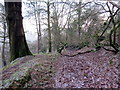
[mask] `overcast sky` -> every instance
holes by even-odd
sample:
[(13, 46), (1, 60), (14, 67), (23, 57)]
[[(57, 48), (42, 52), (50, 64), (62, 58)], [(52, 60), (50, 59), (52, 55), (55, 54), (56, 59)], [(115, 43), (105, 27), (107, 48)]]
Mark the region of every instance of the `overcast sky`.
[(35, 23), (33, 21), (25, 17), (26, 13), (26, 8), (25, 4), (22, 4), (22, 10), (23, 20), (23, 24), (24, 30), (26, 33), (26, 39), (30, 41), (35, 41), (37, 38), (35, 25), (32, 25)]

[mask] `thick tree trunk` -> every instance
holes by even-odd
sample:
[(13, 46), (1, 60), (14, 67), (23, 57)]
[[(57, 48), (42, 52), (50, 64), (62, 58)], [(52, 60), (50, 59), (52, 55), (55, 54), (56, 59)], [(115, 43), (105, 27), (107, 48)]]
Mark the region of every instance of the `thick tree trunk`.
[(23, 20), (21, 8), (22, 4), (21, 2), (5, 2), (5, 7), (7, 20), (8, 28), (9, 39), (10, 45), (10, 57), (11, 55), (10, 61), (12, 61), (17, 58), (28, 55), (32, 55), (28, 47), (26, 40), (24, 31), (23, 27), (22, 18)]

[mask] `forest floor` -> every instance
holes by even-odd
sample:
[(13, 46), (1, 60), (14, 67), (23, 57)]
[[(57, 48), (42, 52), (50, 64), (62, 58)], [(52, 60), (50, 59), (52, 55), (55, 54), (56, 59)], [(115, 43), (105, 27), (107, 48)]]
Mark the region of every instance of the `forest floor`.
[(56, 66), (56, 74), (54, 79), (55, 81), (54, 87), (57, 88), (118, 88), (120, 78), (119, 80), (119, 78), (120, 72), (119, 74), (120, 65), (119, 67), (120, 58), (120, 54), (115, 55), (111, 52), (109, 52), (103, 49), (100, 50), (95, 52), (91, 52), (82, 54), (78, 54), (78, 55), (72, 57), (71, 54), (72, 54), (77, 51), (68, 51), (71, 53), (66, 53), (70, 55), (70, 57), (65, 55), (65, 56), (63, 55), (59, 57)]
[[(62, 51), (62, 55), (42, 55), (30, 56), (20, 59), (22, 60), (18, 62), (11, 66), (6, 68), (7, 69), (2, 70), (2, 76), (3, 86), (6, 87), (8, 86), (8, 79), (9, 79), (9, 83), (13, 83), (11, 84), (9, 84), (9, 87), (21, 87), (40, 88), (85, 88), (118, 88), (120, 85), (119, 81), (120, 79), (119, 77), (120, 73), (119, 71), (120, 67), (120, 54), (116, 54), (116, 56), (114, 53), (101, 49), (98, 51), (96, 51), (86, 52), (89, 51), (88, 48), (84, 48), (81, 50), (67, 50), (63, 52)], [(25, 75), (21, 75), (21, 71), (27, 71), (27, 74)], [(17, 76), (13, 75), (13, 74), (18, 71), (20, 72)], [(21, 76), (22, 78), (23, 79), (18, 79), (18, 76)], [(11, 79), (15, 78), (16, 76), (17, 78), (12, 81)], [(26, 70), (26, 66), (28, 68), (29, 66), (29, 69)]]

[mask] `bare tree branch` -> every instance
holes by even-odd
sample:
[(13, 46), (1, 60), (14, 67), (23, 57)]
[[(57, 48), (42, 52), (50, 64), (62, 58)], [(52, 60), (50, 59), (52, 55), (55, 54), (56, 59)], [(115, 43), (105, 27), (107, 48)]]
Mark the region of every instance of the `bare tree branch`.
[(110, 0), (108, 0), (109, 2), (110, 3), (114, 6), (120, 9), (120, 6), (116, 4)]

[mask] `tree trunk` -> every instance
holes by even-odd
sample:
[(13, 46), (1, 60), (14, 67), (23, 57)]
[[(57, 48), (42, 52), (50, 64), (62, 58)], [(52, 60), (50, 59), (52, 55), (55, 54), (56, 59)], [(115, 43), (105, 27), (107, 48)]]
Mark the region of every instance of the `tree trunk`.
[(40, 52), (41, 46), (41, 30), (40, 17), (40, 13), (38, 16), (38, 32), (37, 30), (38, 38), (38, 54)]
[(79, 42), (80, 44), (80, 38), (81, 26), (81, 20), (80, 22), (81, 18), (81, 2), (83, 1), (79, 0), (78, 9), (78, 30)]
[(14, 59), (28, 55), (32, 55), (32, 54), (29, 49), (26, 41), (25, 34), (24, 32), (22, 19), (23, 19), (22, 15), (22, 11), (21, 8), (22, 4), (21, 2), (5, 2), (6, 18), (7, 18), (8, 30), (9, 37), (10, 47), (10, 61), (13, 61)]
[(48, 40), (49, 48), (49, 52), (52, 52), (52, 46), (51, 43), (52, 45), (51, 40), (51, 36), (50, 23), (50, 5), (49, 0), (48, 0), (47, 4), (47, 8), (48, 20)]
[(120, 48), (120, 29), (118, 29), (117, 41), (117, 42)]
[[(120, 28), (118, 28), (117, 33), (118, 34), (117, 37), (117, 42), (120, 48)], [(120, 10), (118, 13), (118, 22), (120, 22)], [(120, 6), (120, 1), (119, 4)]]
[(53, 46), (54, 48), (53, 49), (58, 51), (61, 46), (60, 47), (61, 41), (61, 36), (60, 32), (58, 19), (57, 10), (55, 9), (53, 13), (52, 22), (53, 20), (52, 24), (52, 28), (53, 40), (54, 40), (53, 43), (54, 41)]
[(6, 37), (6, 26), (5, 22), (3, 23), (4, 27), (4, 34), (3, 39), (2, 52), (2, 58), (3, 66), (6, 66), (7, 64), (5, 58), (5, 49)]
[[(37, 33), (37, 37), (38, 45), (38, 49), (37, 50), (39, 54), (41, 47), (41, 24), (40, 15), (40, 11), (35, 9), (38, 7), (38, 3), (40, 5), (37, 1), (34, 6), (33, 4), (34, 8), (34, 12), (36, 25)], [(40, 6), (39, 5), (39, 7), (40, 7)]]

